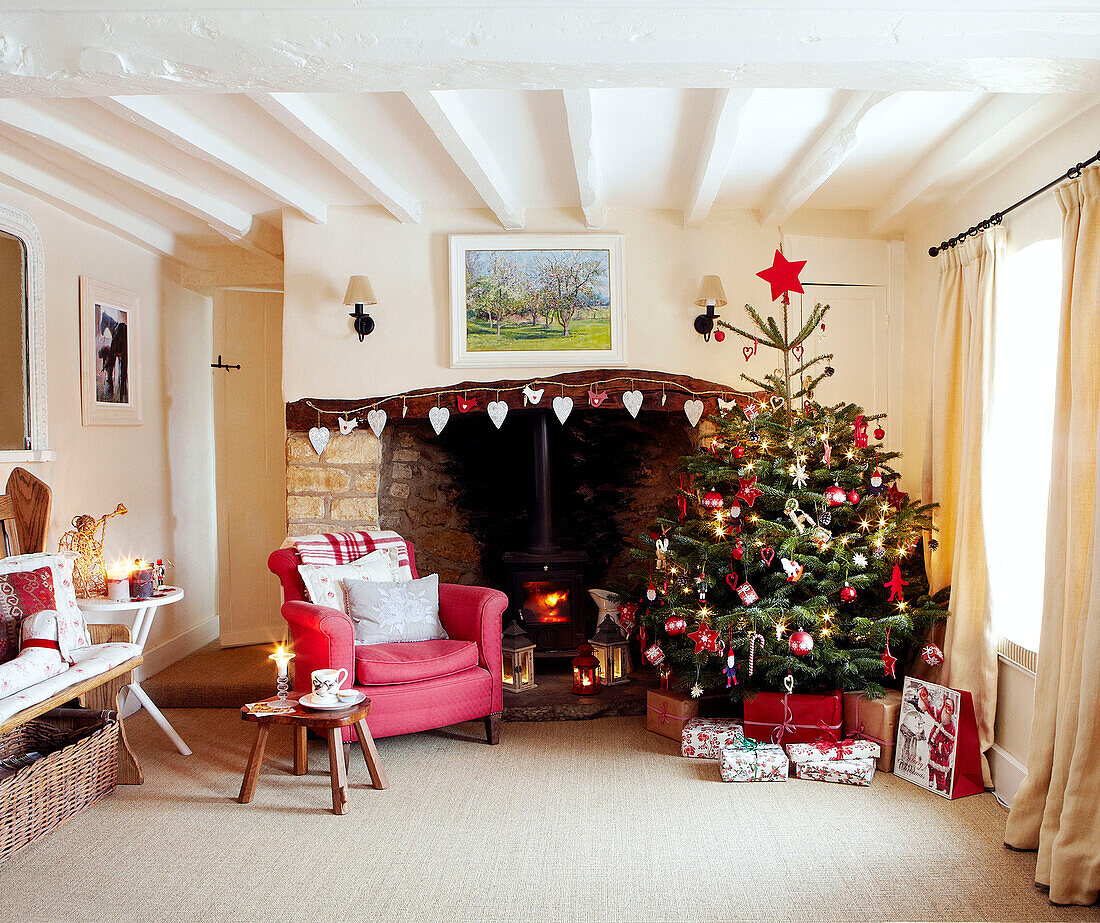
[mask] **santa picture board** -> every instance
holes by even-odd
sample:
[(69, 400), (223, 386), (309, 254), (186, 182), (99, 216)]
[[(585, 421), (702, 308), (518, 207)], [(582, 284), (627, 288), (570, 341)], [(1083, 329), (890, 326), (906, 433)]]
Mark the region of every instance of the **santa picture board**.
[(910, 676), (904, 681), (896, 747), (894, 774), (949, 799), (964, 797), (984, 791), (980, 752), (972, 698), (969, 692), (945, 687)]

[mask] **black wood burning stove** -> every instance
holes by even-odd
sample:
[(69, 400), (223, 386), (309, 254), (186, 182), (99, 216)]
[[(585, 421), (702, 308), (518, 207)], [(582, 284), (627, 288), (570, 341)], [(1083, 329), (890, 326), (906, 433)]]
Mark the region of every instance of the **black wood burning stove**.
[(537, 655), (573, 655), (585, 637), (587, 605), (584, 572), (587, 556), (584, 552), (561, 549), (554, 540), (551, 507), (551, 488), (548, 419), (549, 412), (533, 413), (533, 497), (530, 544), (525, 550), (508, 552), (503, 555), (510, 612), (520, 617), (527, 633), (535, 642)]

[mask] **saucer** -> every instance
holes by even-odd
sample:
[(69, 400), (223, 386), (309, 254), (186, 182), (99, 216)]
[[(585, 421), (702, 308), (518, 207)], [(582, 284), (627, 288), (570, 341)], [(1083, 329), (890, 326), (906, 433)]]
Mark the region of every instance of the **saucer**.
[(315, 702), (312, 693), (306, 693), (300, 697), (299, 703), (305, 707), (317, 710), (336, 710), (345, 709), (360, 704), (365, 698), (365, 694), (357, 691), (357, 697), (350, 700), (345, 700), (339, 699), (335, 702), (331, 703), (325, 703)]

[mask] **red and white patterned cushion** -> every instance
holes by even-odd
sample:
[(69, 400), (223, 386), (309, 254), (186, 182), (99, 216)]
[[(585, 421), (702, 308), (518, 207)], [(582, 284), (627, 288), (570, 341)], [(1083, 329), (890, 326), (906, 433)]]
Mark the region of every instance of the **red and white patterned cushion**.
[(85, 648), (91, 643), (84, 618), (77, 605), (72, 573), (75, 556), (70, 553), (47, 554), (37, 553), (16, 556), (0, 559), (0, 576), (30, 572), (46, 566), (51, 570), (57, 616), (59, 648), (63, 659), (71, 663), (71, 652)]
[(0, 663), (12, 659), (18, 652), (18, 640), (21, 623), (26, 618), (46, 610), (52, 610), (56, 608), (52, 568), (44, 566), (30, 571), (0, 574)]
[(299, 537), (292, 540), (303, 565), (344, 565), (360, 560), (375, 551), (384, 551), (398, 570), (399, 580), (411, 580), (412, 576), (407, 543), (397, 532), (382, 530), (318, 534)]

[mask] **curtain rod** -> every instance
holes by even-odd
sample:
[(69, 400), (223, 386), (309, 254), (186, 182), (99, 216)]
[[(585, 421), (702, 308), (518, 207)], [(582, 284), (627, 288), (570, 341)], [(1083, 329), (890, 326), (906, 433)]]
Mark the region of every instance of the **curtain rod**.
[(949, 248), (953, 248), (968, 237), (975, 236), (990, 228), (1001, 224), (1004, 216), (1067, 179), (1076, 179), (1087, 166), (1100, 161), (1100, 150), (1094, 156), (1069, 168), (1066, 172), (1008, 207), (990, 216), (984, 220), (944, 242), (929, 248), (928, 255), (933, 258)]

